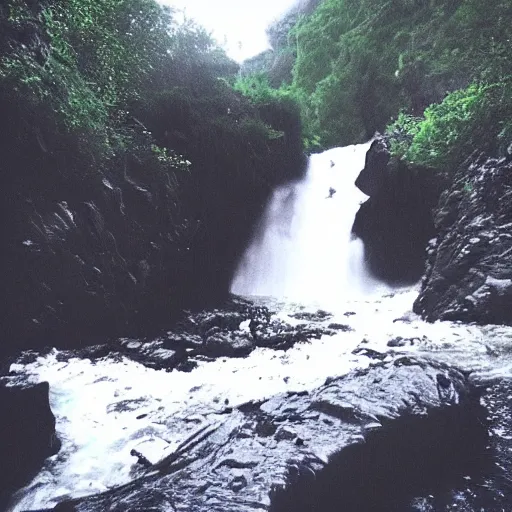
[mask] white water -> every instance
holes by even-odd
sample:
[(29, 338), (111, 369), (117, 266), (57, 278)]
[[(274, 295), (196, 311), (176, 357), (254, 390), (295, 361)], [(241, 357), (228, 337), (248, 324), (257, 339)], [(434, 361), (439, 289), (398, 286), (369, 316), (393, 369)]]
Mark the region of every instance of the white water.
[[(232, 407), (250, 400), (260, 400), (285, 391), (311, 390), (324, 383), (327, 377), (335, 377), (373, 364), (367, 356), (352, 353), (357, 346), (388, 353), (390, 359), (401, 353), (414, 352), (471, 370), (475, 378), (482, 380), (512, 376), (512, 361), (509, 348), (512, 344), (512, 328), (496, 326), (470, 326), (447, 322), (425, 323), (409, 311), (418, 291), (413, 288), (391, 292), (368, 276), (364, 269), (361, 242), (351, 240), (350, 231), (359, 203), (366, 198), (352, 185), (363, 164), (367, 145), (332, 150), (312, 157), (309, 172), (305, 181), (278, 189), (270, 203), (259, 232), (244, 257), (233, 285), (235, 293), (291, 298), (306, 303), (306, 311), (316, 311), (316, 302), (336, 313), (324, 323), (337, 322), (350, 325), (354, 330), (299, 344), (285, 352), (259, 348), (243, 359), (218, 359), (214, 361), (199, 361), (198, 367), (190, 373), (156, 371), (124, 358), (105, 358), (94, 363), (85, 358), (59, 362), (57, 350), (31, 364), (10, 366), (13, 373), (26, 375), (35, 382), (49, 381), (51, 406), (57, 421), (57, 433), (62, 442), (61, 452), (47, 460), (44, 467), (31, 483), (17, 493), (9, 509), (14, 512), (51, 507), (66, 497), (84, 496), (128, 482), (133, 477), (137, 459), (129, 454), (134, 447), (153, 462), (160, 460), (196, 429), (223, 420), (226, 398)], [(278, 316), (291, 324), (299, 322), (288, 315), (304, 307), (287, 302), (276, 305), (269, 300), (270, 307), (279, 311)], [(411, 340), (410, 345), (391, 350), (386, 343), (399, 336)], [(328, 200), (330, 186), (338, 191)]]
[[(282, 186), (274, 192), (255, 237), (246, 251), (237, 271), (232, 286), (232, 292), (241, 295), (255, 295), (279, 297), (308, 303), (315, 302), (332, 309), (348, 298), (366, 295), (384, 287), (369, 275), (364, 266), (362, 241), (352, 238), (351, 231), (355, 216), (360, 206), (367, 198), (353, 183), (364, 166), (365, 156), (369, 147), (368, 143), (342, 148), (337, 148), (311, 156), (307, 173), (302, 181)], [(330, 187), (336, 191), (330, 198)]]

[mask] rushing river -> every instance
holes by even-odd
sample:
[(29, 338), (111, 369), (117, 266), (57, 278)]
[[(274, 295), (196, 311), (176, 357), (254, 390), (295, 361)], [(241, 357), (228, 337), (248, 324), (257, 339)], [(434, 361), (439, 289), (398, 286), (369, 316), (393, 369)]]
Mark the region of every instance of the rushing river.
[(311, 157), (309, 171), (303, 181), (284, 186), (275, 191), (255, 236), (240, 264), (232, 289), (235, 294), (255, 296), (276, 311), (276, 315), (292, 324), (299, 321), (290, 316), (298, 311), (316, 311), (319, 306), (335, 313), (330, 320), (347, 324), (352, 330), (297, 345), (286, 351), (258, 348), (245, 358), (232, 359), (198, 360), (196, 368), (190, 372), (153, 370), (124, 357), (106, 357), (99, 361), (76, 358), (62, 360), (56, 350), (28, 364), (13, 364), (11, 371), (29, 376), (33, 381), (49, 381), (51, 405), (57, 420), (57, 431), (62, 443), (62, 451), (49, 459), (34, 480), (14, 496), (9, 511), (49, 508), (66, 498), (93, 494), (127, 482), (136, 475), (136, 458), (131, 455), (133, 448), (143, 453), (150, 462), (157, 462), (176, 447), (190, 432), (215, 418), (227, 402), (232, 406), (269, 397), (281, 392), (310, 390), (324, 383), (326, 378), (343, 375), (355, 369), (368, 367), (372, 361), (363, 354), (352, 354), (359, 345), (385, 353), (391, 351), (387, 343), (399, 337), (412, 341), (394, 350), (420, 353), (473, 370), (483, 379), (501, 375), (512, 375), (512, 364), (505, 348), (512, 343), (512, 329), (496, 326), (479, 327), (446, 322), (427, 324), (410, 312), (417, 291), (415, 287), (393, 290), (372, 278), (365, 269), (362, 243), (350, 236), (354, 217), (365, 196), (355, 188), (354, 182), (363, 164), (368, 144), (335, 149)]

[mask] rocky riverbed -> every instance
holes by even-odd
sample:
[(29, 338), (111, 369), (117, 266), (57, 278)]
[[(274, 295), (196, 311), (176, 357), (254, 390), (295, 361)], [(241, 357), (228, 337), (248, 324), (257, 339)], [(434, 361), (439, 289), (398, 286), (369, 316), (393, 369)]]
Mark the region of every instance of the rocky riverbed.
[(451, 322), (424, 323), (409, 311), (417, 290), (405, 289), (346, 303), (337, 311), (271, 300), (234, 298), (221, 309), (191, 314), (174, 330), (154, 340), (125, 339), (79, 351), (26, 352), (10, 366), (10, 376), (29, 383), (48, 382), (57, 435), (63, 445), (58, 453), (48, 458), (39, 474), (13, 497), (9, 510), (140, 510), (241, 511), (337, 510), (343, 502), (346, 510), (456, 510), (462, 500), (468, 510), (507, 510), (509, 427), (507, 379), (512, 375), (512, 360), (507, 351), (512, 335), (509, 327), (465, 325)]

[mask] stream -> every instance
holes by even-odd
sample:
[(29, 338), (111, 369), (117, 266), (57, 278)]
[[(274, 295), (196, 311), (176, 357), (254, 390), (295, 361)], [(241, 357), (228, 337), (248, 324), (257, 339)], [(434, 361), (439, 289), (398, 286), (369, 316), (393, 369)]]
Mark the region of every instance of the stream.
[[(362, 167), (369, 144), (334, 149), (311, 157), (308, 174), (302, 181), (277, 188), (233, 279), (232, 292), (271, 312), (270, 322), (294, 329), (315, 329), (321, 334), (295, 343), (285, 350), (256, 345), (245, 357), (211, 356), (191, 351), (189, 368), (152, 368), (116, 349), (98, 358), (53, 349), (44, 353), (24, 355), (10, 370), (32, 382), (50, 382), (50, 403), (57, 422), (57, 434), (63, 444), (59, 453), (49, 458), (33, 480), (15, 494), (8, 509), (13, 512), (51, 508), (62, 501), (102, 493), (140, 478), (148, 465), (157, 465), (192, 437), (224, 422), (226, 416), (247, 404), (265, 401), (277, 396), (312, 393), (327, 382), (406, 357), (415, 357), (463, 370), (478, 386), (512, 378), (512, 327), (467, 325), (454, 322), (425, 323), (411, 311), (419, 286), (392, 288), (374, 279), (365, 268), (363, 243), (351, 237), (351, 229), (355, 214), (365, 197), (353, 184)], [(252, 334), (249, 320), (242, 320), (233, 332), (242, 339)], [(418, 497), (416, 510), (435, 510), (426, 498)], [(506, 427), (495, 428), (491, 435), (508, 439)], [(136, 347), (139, 340), (123, 340)]]

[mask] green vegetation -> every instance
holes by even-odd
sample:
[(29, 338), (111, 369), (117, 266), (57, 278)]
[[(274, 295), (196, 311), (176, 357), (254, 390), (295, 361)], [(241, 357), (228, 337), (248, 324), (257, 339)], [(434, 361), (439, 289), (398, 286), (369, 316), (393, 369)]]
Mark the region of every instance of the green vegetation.
[[(154, 167), (174, 171), (183, 167), (184, 159), (161, 159), (152, 149), (154, 144), (149, 133), (142, 134), (128, 127), (131, 117), (130, 108), (138, 99), (156, 69), (164, 65), (166, 53), (172, 42), (168, 28), (172, 21), (169, 11), (164, 11), (152, 0), (113, 1), (109, 0), (67, 0), (59, 2), (47, 2), (42, 10), (31, 7), (29, 3), (22, 0), (10, 0), (1, 13), (6, 36), (15, 39), (4, 43), (10, 47), (0, 60), (0, 97), (10, 114), (10, 121), (21, 120), (25, 125), (31, 125), (42, 145), (50, 152), (58, 151), (61, 146), (71, 146), (82, 163), (73, 165), (69, 170), (84, 173), (90, 172), (92, 168), (116, 166), (121, 155), (131, 151), (130, 147), (136, 147), (150, 158)], [(16, 44), (20, 35), (41, 42), (41, 47), (27, 48), (23, 42)]]
[[(175, 144), (156, 131), (184, 130), (182, 125), (195, 122), (203, 127), (209, 124), (225, 124), (250, 136), (248, 125), (260, 127), (266, 125), (251, 107), (240, 102), (233, 93), (226, 77), (233, 77), (238, 68), (217, 46), (206, 31), (192, 22), (176, 23), (171, 9), (163, 9), (153, 0), (49, 0), (40, 8), (25, 0), (10, 0), (0, 7), (3, 52), (0, 58), (0, 99), (11, 113), (11, 120), (17, 117), (30, 124), (44, 146), (58, 145), (64, 140), (79, 152), (81, 172), (87, 172), (87, 161), (94, 167), (116, 165), (123, 153), (132, 153), (136, 147), (152, 158), (153, 166), (173, 172), (188, 168), (187, 158), (178, 156)], [(27, 48), (22, 37), (40, 41), (40, 48)], [(269, 140), (275, 139), (278, 131), (269, 126), (264, 135)], [(174, 118), (156, 119), (160, 108), (168, 111)]]
[[(280, 87), (300, 105), (306, 135), (314, 136), (320, 147), (329, 147), (362, 141), (385, 129), (386, 125), (400, 113), (407, 126), (401, 126), (400, 131), (409, 138), (419, 131), (407, 157), (430, 165), (439, 165), (446, 152), (438, 144), (472, 145), (468, 133), (480, 123), (480, 131), (473, 134), (473, 140), (479, 140), (482, 130), (493, 132), (495, 127), (502, 140), (508, 132), (506, 121), (510, 91), (507, 80), (512, 68), (512, 4), (507, 0), (401, 0), (382, 2), (375, 0), (324, 0), (310, 16), (302, 16), (288, 35), (288, 45), (285, 49), (295, 54), (292, 81)], [(429, 108), (422, 126), (411, 128), (411, 117), (421, 117), (427, 107), (442, 102), (442, 106)], [(446, 94), (460, 89), (466, 91), (450, 95), (443, 103)], [(420, 148), (428, 140), (437, 147)], [(453, 162), (456, 154), (450, 154), (448, 159)], [(397, 144), (402, 147), (405, 141), (403, 137)], [(450, 151), (460, 154), (462, 147)], [(488, 141), (489, 148), (497, 145)], [(486, 139), (495, 135), (488, 133)]]
[[(292, 112), (296, 112), (304, 120), (305, 116), (301, 109), (305, 103), (300, 91), (293, 85), (282, 84), (279, 88), (274, 88), (270, 85), (268, 77), (265, 72), (259, 72), (246, 76), (238, 77), (234, 85), (234, 89), (242, 94), (246, 97), (256, 106), (260, 108), (272, 105), (277, 105)], [(313, 130), (310, 124), (304, 123), (302, 127), (303, 143), (306, 151), (311, 152), (321, 148), (320, 142), (320, 138)]]
[(489, 154), (503, 154), (512, 139), (512, 75), (498, 82), (490, 84), (472, 84), (466, 88), (449, 93), (441, 103), (431, 105), (426, 109), (422, 118), (414, 118), (401, 113), (395, 122), (389, 126), (387, 131), (391, 138), (391, 148), (394, 155), (410, 163), (432, 168), (447, 172), (455, 168), (476, 149), (485, 151)]
[(171, 312), (225, 296), (238, 258), (270, 192), (277, 184), (300, 175), (304, 161), (299, 116), (295, 105), (280, 97), (256, 106), (232, 88), (239, 66), (228, 58), (205, 31), (191, 22), (179, 22), (171, 10), (161, 8), (155, 0), (6, 0), (0, 3), (0, 203), (10, 220), (3, 225), (4, 261), (2, 280), (8, 325), (3, 329), (13, 340), (44, 339), (51, 332), (64, 338), (126, 333), (129, 328), (155, 327), (167, 321)]

